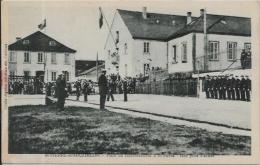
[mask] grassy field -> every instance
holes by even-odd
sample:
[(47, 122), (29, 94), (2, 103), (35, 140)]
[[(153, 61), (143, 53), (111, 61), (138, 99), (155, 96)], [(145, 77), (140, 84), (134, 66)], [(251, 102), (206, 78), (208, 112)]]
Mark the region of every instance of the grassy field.
[(249, 155), (251, 152), (251, 141), (250, 137), (227, 135), (219, 133), (213, 133), (202, 129), (191, 127), (173, 125), (144, 118), (133, 117), (128, 115), (82, 107), (66, 107), (65, 111), (59, 112), (52, 106), (42, 106), (18, 106), (9, 108), (9, 153), (16, 154), (112, 154), (173, 154), (177, 155), (182, 154), (190, 154), (239, 155)]

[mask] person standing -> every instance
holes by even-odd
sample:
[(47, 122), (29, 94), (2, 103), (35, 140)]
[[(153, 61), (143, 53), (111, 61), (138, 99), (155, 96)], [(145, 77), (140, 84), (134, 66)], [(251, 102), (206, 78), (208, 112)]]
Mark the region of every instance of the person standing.
[(246, 76), (245, 83), (245, 89), (246, 97), (246, 101), (250, 101), (250, 97), (251, 85), (251, 79), (250, 81), (249, 76)]
[(128, 99), (127, 98), (127, 81), (126, 78), (123, 82), (123, 90), (124, 96), (124, 100), (126, 103)]
[(206, 98), (210, 98), (209, 89), (210, 91), (210, 84), (209, 75), (207, 75), (206, 78), (204, 85), (204, 89), (206, 93)]
[(63, 75), (59, 75), (59, 76), (56, 82), (57, 88), (57, 96), (58, 100), (57, 103), (57, 107), (60, 111), (64, 110), (65, 99), (67, 95), (65, 90), (66, 84), (65, 76)]
[(74, 86), (76, 89), (76, 100), (80, 100), (79, 99), (81, 92), (81, 84), (79, 80), (77, 81), (76, 82)]
[(89, 83), (85, 80), (83, 84), (83, 89), (82, 90), (84, 97), (84, 101), (88, 101), (88, 97), (87, 99), (88, 95), (89, 89)]
[(113, 92), (114, 84), (113, 86), (113, 81), (111, 78), (108, 83), (108, 87), (107, 96), (107, 101), (111, 100), (110, 99), (110, 96), (113, 102), (114, 100)]
[(245, 97), (246, 85), (246, 81), (243, 75), (241, 77), (240, 89), (241, 91), (241, 99), (242, 101), (246, 101)]
[(247, 54), (246, 53), (244, 48), (241, 53), (241, 55), (240, 60), (242, 69), (245, 69), (245, 62)]
[(107, 90), (107, 79), (105, 75), (106, 75), (106, 70), (102, 70), (102, 74), (100, 76), (98, 80), (99, 91), (100, 97), (100, 110), (105, 110), (105, 105)]
[(235, 85), (236, 81), (233, 75), (232, 74), (231, 81), (231, 92), (232, 100), (233, 100), (237, 99), (235, 97)]
[(240, 100), (241, 99), (240, 96), (240, 80), (237, 75), (236, 77), (235, 75), (236, 80), (235, 81), (235, 88), (236, 100)]

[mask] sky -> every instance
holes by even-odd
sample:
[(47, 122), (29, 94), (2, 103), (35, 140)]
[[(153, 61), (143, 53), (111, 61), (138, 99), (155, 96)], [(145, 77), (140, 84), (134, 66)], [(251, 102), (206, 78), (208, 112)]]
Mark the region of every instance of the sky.
[(121, 9), (137, 11), (141, 11), (143, 6), (147, 6), (147, 12), (172, 14), (179, 15), (186, 15), (187, 11), (191, 11), (193, 16), (198, 16), (201, 8), (206, 8), (207, 13), (214, 14), (229, 15), (251, 17), (255, 14), (250, 8), (254, 9), (255, 2), (240, 1), (232, 1), (228, 3), (223, 1), (154, 1), (140, 1), (135, 0), (131, 1), (126, 1), (124, 0), (118, 1), (61, 1), (46, 1), (6, 1), (3, 6), (6, 8), (8, 33), (8, 44), (14, 43), (17, 37), (25, 37), (39, 30), (38, 26), (45, 18), (47, 23), (46, 29), (44, 31), (46, 34), (54, 38), (60, 42), (73, 49), (77, 50), (76, 59), (85, 60), (96, 60), (97, 52), (100, 59), (104, 59), (104, 46), (106, 38), (108, 34), (108, 27), (104, 19), (104, 23), (102, 29), (99, 29), (98, 21), (99, 15), (98, 7), (101, 7), (105, 17), (110, 25), (116, 9)]

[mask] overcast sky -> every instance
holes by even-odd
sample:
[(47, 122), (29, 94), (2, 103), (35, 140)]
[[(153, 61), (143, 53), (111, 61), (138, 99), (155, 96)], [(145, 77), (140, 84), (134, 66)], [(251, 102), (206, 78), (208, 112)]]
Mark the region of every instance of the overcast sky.
[(123, 1), (101, 3), (97, 1), (93, 2), (89, 1), (39, 1), (35, 2), (21, 1), (22, 2), (14, 1), (6, 2), (5, 7), (7, 7), (8, 30), (8, 42), (9, 44), (14, 42), (16, 37), (24, 37), (33, 33), (38, 30), (37, 26), (46, 18), (47, 21), (46, 34), (52, 37), (71, 48), (77, 50), (76, 59), (95, 60), (97, 52), (99, 52), (99, 59), (103, 58), (103, 50), (105, 41), (108, 33), (108, 29), (104, 21), (103, 28), (100, 30), (98, 26), (98, 20), (99, 14), (98, 7), (101, 6), (108, 21), (110, 23), (117, 8), (129, 10), (141, 11), (143, 6), (147, 6), (147, 11), (150, 12), (171, 14), (186, 15), (186, 11), (191, 11), (193, 16), (198, 16), (200, 8), (206, 8), (207, 13), (250, 17), (254, 14), (250, 8), (255, 5), (247, 2), (242, 2), (234, 1), (229, 3), (222, 1), (215, 2), (197, 1), (177, 1), (160, 1), (162, 2), (154, 1), (150, 2), (144, 1), (142, 3), (139, 1)]

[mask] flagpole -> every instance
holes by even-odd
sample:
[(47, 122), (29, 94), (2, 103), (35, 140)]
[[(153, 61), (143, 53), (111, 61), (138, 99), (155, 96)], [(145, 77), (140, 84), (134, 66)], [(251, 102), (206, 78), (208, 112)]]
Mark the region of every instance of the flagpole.
[(112, 25), (111, 25), (111, 29), (106, 18), (103, 12), (101, 7), (99, 7), (100, 12), (103, 16), (105, 20), (107, 26), (109, 30), (110, 35), (111, 34), (113, 41), (115, 45), (115, 48), (117, 48), (116, 42), (113, 36), (112, 31), (112, 29), (111, 31)]

